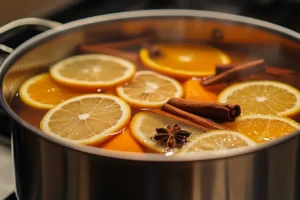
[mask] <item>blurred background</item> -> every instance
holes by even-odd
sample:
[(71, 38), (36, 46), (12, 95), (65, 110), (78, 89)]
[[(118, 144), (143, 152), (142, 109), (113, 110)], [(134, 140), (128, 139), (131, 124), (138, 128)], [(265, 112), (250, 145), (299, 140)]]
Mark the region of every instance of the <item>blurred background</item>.
[[(23, 0), (11, 0), (7, 1), (0, 1), (0, 26), (19, 18), (30, 17), (40, 17), (54, 20), (59, 22), (64, 23), (82, 18), (99, 15), (124, 11), (172, 8), (190, 9), (216, 11), (241, 15), (255, 18), (263, 20), (287, 27), (295, 31), (300, 32), (299, 12), (300, 8), (300, 0), (162, 0), (158, 1), (150, 0)], [(30, 34), (26, 33), (14, 38), (13, 40), (7, 41), (5, 44), (13, 48), (17, 46), (22, 42), (37, 33)]]
[[(82, 18), (99, 15), (124, 11), (152, 9), (176, 8), (217, 11), (241, 15), (255, 18), (278, 24), (291, 29), (300, 33), (300, 0), (161, 0), (157, 1), (151, 0), (7, 0), (9, 1), (0, 0), (0, 26), (17, 19), (27, 17), (39, 17), (53, 20), (64, 23)], [(10, 136), (7, 125), (8, 123), (6, 118), (0, 115), (0, 199), (15, 200), (16, 198), (13, 192), (14, 188), (13, 179), (13, 170), (10, 152)], [(36, 32), (25, 32), (3, 43), (14, 48), (24, 41), (36, 34)]]
[(300, 0), (162, 0), (158, 1), (150, 0), (28, 0), (24, 1), (16, 0), (11, 0), (7, 1), (0, 1), (0, 26), (15, 19), (32, 16), (50, 18), (63, 23), (80, 18), (116, 12), (132, 10), (151, 9), (173, 8), (196, 9), (217, 11), (242, 15), (261, 19), (288, 27), (295, 30), (300, 29), (298, 18), (300, 6)]

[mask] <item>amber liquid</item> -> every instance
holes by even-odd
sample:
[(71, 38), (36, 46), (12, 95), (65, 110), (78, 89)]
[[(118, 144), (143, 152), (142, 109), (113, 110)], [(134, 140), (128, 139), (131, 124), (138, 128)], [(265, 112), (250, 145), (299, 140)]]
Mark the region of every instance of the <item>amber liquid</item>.
[[(16, 94), (12, 101), (11, 106), (14, 111), (24, 120), (31, 125), (39, 129), (41, 118), (46, 114), (47, 110), (41, 110), (33, 108), (24, 104), (17, 94)], [(231, 48), (227, 49), (226, 48), (222, 49), (218, 48), (227, 54), (231, 59), (231, 63), (239, 63), (249, 61), (249, 60), (260, 59), (259, 57), (253, 57), (249, 56), (249, 51), (242, 52), (244, 51), (238, 51)], [(297, 79), (289, 77), (272, 76), (264, 75), (254, 75), (249, 77), (244, 80), (274, 80), (286, 83), (291, 85), (299, 89), (300, 89), (300, 83)], [(221, 91), (227, 86), (232, 83), (222, 84), (215, 86), (208, 87), (207, 90), (217, 94)], [(141, 110), (132, 108), (132, 116)], [(102, 91), (102, 93), (115, 94), (113, 90), (111, 91)], [(140, 66), (137, 66), (137, 71), (142, 70), (146, 69)], [(140, 151), (148, 151), (144, 147), (140, 147)], [(99, 147), (105, 147), (106, 143)], [(294, 120), (300, 121), (300, 118)], [(183, 81), (178, 80), (183, 84)], [(146, 70), (151, 70), (147, 68)], [(116, 150), (123, 149), (120, 148)]]

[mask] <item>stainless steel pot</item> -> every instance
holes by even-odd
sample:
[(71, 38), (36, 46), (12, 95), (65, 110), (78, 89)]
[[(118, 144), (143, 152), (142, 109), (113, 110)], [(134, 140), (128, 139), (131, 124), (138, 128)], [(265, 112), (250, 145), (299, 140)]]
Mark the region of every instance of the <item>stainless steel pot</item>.
[(48, 136), (24, 121), (10, 108), (10, 102), (22, 81), (34, 74), (47, 69), (49, 65), (72, 54), (76, 46), (81, 43), (91, 43), (137, 35), (145, 31), (153, 31), (161, 40), (182, 41), (202, 41), (211, 42), (218, 45), (234, 45), (238, 48), (244, 45), (249, 46), (244, 51), (246, 58), (258, 57), (263, 58), (269, 63), (283, 67), (291, 67), (299, 71), (300, 41), (300, 34), (273, 24), (249, 18), (221, 13), (186, 10), (159, 10), (155, 11), (137, 11), (106, 15), (81, 20), (58, 26), (31, 39), (13, 51), (0, 68), (1, 92), (0, 101), (4, 111), (11, 119), (12, 140), (15, 171), (15, 181), (17, 197), (21, 200), (75, 200), (98, 199), (164, 200), (169, 199), (178, 200), (300, 200), (300, 160), (299, 131), (271, 142), (266, 143), (250, 149), (228, 151), (226, 154), (215, 153), (206, 155), (170, 156), (117, 152), (92, 147), (75, 145)]

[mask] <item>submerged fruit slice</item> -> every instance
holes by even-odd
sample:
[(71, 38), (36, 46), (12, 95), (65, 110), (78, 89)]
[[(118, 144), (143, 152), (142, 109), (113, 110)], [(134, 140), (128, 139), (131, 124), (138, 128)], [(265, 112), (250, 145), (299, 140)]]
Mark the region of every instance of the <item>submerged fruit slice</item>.
[(190, 79), (185, 82), (183, 86), (184, 88), (184, 98), (190, 100), (206, 101), (211, 102), (215, 102), (217, 99), (217, 93), (213, 91), (211, 91), (202, 86), (198, 80), (196, 80)]
[(154, 72), (148, 71), (138, 71), (131, 82), (124, 86), (117, 87), (117, 94), (126, 101), (130, 104), (135, 107), (142, 108), (150, 108), (159, 107), (165, 103), (169, 98), (174, 97), (183, 97), (183, 90), (179, 82), (173, 79), (159, 74)]
[[(138, 141), (144, 146), (149, 149), (156, 152), (164, 153), (165, 151), (165, 146), (161, 144), (153, 139), (152, 138), (156, 133), (156, 128), (165, 128), (170, 125), (171, 126), (176, 124), (180, 126), (182, 129), (187, 131), (191, 133), (191, 134), (187, 139), (188, 141), (194, 137), (196, 135), (201, 134), (205, 131), (180, 121), (149, 111), (142, 111), (135, 115), (132, 120), (130, 124), (131, 133), (136, 139)], [(174, 152), (178, 151), (178, 149), (173, 149)]]
[(132, 152), (145, 152), (145, 148), (136, 141), (131, 134), (129, 128), (127, 128), (127, 129), (120, 133), (114, 136), (108, 141), (101, 145), (100, 147), (105, 149), (121, 151)]
[(181, 149), (180, 153), (185, 153), (194, 152), (224, 150), (249, 146), (253, 146), (257, 143), (250, 138), (238, 132), (226, 130), (218, 130), (216, 131), (211, 131), (193, 138), (186, 146)]
[(242, 115), (255, 114), (274, 114), (284, 116), (292, 116), (296, 114), (300, 111), (300, 94), (299, 90), (289, 85), (280, 82), (272, 81), (249, 81), (251, 82), (238, 83), (228, 87), (219, 94), (218, 99), (219, 102), (235, 104), (239, 104), (241, 107)]
[(44, 73), (44, 74), (37, 75), (25, 81), (21, 86), (19, 91), (19, 95), (22, 101), (28, 105), (35, 108), (42, 109), (48, 109), (52, 108), (56, 105), (68, 99), (83, 94), (63, 87), (59, 85), (54, 81), (51, 78), (48, 73)]
[(70, 141), (77, 143), (93, 145), (99, 144), (109, 138), (110, 136), (124, 128), (124, 127), (129, 121), (131, 117), (131, 110), (127, 103), (117, 97), (105, 94), (88, 94), (72, 98), (56, 106), (47, 112), (40, 124), (41, 130), (48, 134)]
[(59, 62), (50, 68), (50, 76), (58, 82), (67, 86), (88, 90), (106, 89), (109, 88), (126, 83), (127, 81), (131, 79), (135, 72), (135, 65), (129, 61), (116, 57), (107, 55), (97, 54), (89, 54), (83, 55), (75, 56), (68, 58)]
[(211, 75), (215, 74), (215, 64), (227, 64), (231, 62), (230, 57), (220, 50), (215, 48), (211, 46), (203, 45), (177, 44), (158, 44), (157, 47), (161, 52), (163, 56), (151, 56), (149, 52), (145, 47), (140, 50), (140, 59), (143, 64), (147, 67), (154, 70), (169, 76), (177, 78), (184, 78), (197, 77)]
[(261, 142), (270, 141), (293, 132), (300, 128), (300, 124), (286, 117), (282, 117), (270, 115), (247, 115), (237, 118), (236, 122), (227, 123), (223, 124), (233, 130), (240, 132), (248, 136), (257, 142)]

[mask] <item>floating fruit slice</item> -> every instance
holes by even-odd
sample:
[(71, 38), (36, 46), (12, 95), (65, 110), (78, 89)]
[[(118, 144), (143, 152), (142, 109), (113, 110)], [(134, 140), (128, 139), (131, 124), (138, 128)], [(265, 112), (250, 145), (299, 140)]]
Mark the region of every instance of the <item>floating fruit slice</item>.
[(86, 55), (82, 55), (70, 57), (66, 59), (59, 62), (50, 68), (50, 74), (54, 80), (58, 82), (67, 86), (79, 89), (88, 90), (92, 90), (105, 89), (124, 84), (125, 83), (132, 78), (135, 72), (135, 65), (130, 62), (120, 58), (112, 56), (99, 54), (88, 54)]
[(159, 44), (155, 46), (161, 51), (162, 56), (151, 56), (147, 48), (142, 48), (140, 51), (140, 59), (143, 64), (147, 67), (154, 70), (169, 76), (177, 78), (182, 78), (199, 77), (203, 76), (212, 75), (215, 73), (215, 64), (227, 64), (231, 62), (230, 58), (225, 53), (220, 50), (210, 46), (204, 45), (175, 44)]
[(126, 101), (134, 107), (143, 108), (150, 108), (159, 107), (163, 105), (169, 98), (174, 97), (183, 97), (183, 91), (182, 87), (179, 82), (173, 79), (159, 74), (154, 72), (148, 71), (138, 71), (131, 82), (124, 86), (117, 87), (117, 94)]
[(105, 149), (121, 151), (132, 152), (145, 152), (145, 148), (136, 141), (131, 134), (129, 128), (120, 133), (115, 136), (108, 141), (101, 145), (100, 147)]
[(300, 128), (300, 124), (286, 117), (282, 117), (270, 115), (247, 115), (237, 118), (236, 122), (227, 123), (223, 124), (233, 130), (240, 132), (248, 136), (257, 142), (263, 142), (273, 140), (282, 136), (287, 135), (295, 131)]
[(218, 95), (218, 101), (224, 103), (239, 104), (241, 107), (242, 115), (255, 114), (274, 114), (284, 116), (293, 116), (297, 114), (300, 110), (300, 92), (295, 88), (289, 85), (280, 82), (272, 81), (249, 81), (251, 82), (237, 83), (232, 85), (228, 87), (224, 90)]
[(40, 124), (41, 130), (48, 134), (52, 135), (59, 138), (77, 143), (92, 145), (97, 145), (109, 138), (115, 133), (119, 131), (130, 121), (131, 115), (131, 110), (127, 103), (119, 98), (111, 95), (103, 94), (86, 94), (88, 95), (83, 95), (69, 99), (49, 110), (43, 118)]
[(213, 91), (211, 91), (202, 86), (198, 80), (196, 80), (190, 79), (185, 82), (183, 86), (184, 88), (184, 98), (190, 100), (206, 101), (211, 102), (215, 102), (217, 99), (217, 93)]
[(54, 81), (51, 78), (48, 73), (43, 73), (45, 74), (40, 74), (33, 77), (32, 77), (24, 82), (21, 86), (19, 91), (19, 95), (22, 101), (28, 105), (35, 108), (42, 109), (48, 109), (52, 108), (56, 105), (68, 99), (83, 94), (63, 87), (59, 85)]
[(203, 151), (215, 151), (226, 150), (235, 148), (239, 148), (249, 146), (253, 146), (257, 143), (250, 138), (238, 132), (226, 130), (218, 130), (216, 131), (211, 131), (193, 138), (186, 146), (181, 149), (180, 153), (200, 152)]
[[(170, 125), (171, 126), (176, 124), (180, 126), (182, 129), (187, 131), (191, 133), (191, 135), (186, 139), (192, 139), (195, 135), (203, 133), (205, 131), (180, 121), (149, 111), (142, 111), (135, 115), (132, 120), (130, 126), (131, 132), (132, 134), (136, 139), (138, 141), (144, 146), (153, 151), (163, 153), (165, 152), (165, 146), (152, 139), (152, 138), (156, 133), (156, 128), (165, 128)], [(173, 149), (174, 152), (178, 151), (178, 149), (174, 148), (176, 149)]]

